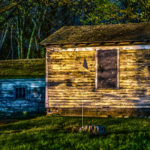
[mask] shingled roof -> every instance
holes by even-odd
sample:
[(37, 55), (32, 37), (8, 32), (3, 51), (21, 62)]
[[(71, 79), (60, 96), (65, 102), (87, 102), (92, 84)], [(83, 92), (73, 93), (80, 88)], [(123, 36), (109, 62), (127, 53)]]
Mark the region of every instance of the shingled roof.
[(53, 34), (41, 42), (42, 43), (40, 44), (45, 46), (51, 44), (61, 44), (80, 43), (86, 43), (105, 42), (117, 42), (136, 41), (149, 41), (150, 39), (150, 23), (132, 23), (128, 24), (117, 24), (105, 25), (101, 25), (87, 26), (89, 25), (83, 26), (65, 26), (61, 28)]

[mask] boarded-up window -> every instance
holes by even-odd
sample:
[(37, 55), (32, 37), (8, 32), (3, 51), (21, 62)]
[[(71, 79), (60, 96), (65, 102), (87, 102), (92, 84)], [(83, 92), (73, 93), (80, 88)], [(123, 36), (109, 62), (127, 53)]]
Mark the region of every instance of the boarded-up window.
[(117, 72), (118, 74), (117, 65), (117, 50), (98, 50), (98, 58), (97, 56), (98, 60), (97, 77), (98, 78), (97, 81), (97, 88), (111, 89), (116, 88), (117, 88)]

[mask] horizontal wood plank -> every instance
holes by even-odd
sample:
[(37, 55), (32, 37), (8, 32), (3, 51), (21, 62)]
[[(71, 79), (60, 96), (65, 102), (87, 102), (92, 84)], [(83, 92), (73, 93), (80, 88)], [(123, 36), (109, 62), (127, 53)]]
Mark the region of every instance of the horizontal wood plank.
[[(122, 50), (124, 49), (119, 50), (119, 79), (120, 77), (119, 84), (119, 89), (95, 89), (96, 65), (96, 52), (94, 47), (92, 51), (80, 51), (76, 52), (72, 51), (68, 52), (67, 51), (61, 52), (53, 52), (48, 55), (48, 73), (49, 71), (48, 79), (49, 85), (48, 94), (49, 106), (57, 108), (66, 108), (70, 107), (72, 108), (77, 107), (81, 107), (82, 103), (82, 99), (84, 102), (84, 106), (88, 108), (93, 108), (98, 109), (99, 107), (103, 107), (108, 106), (106, 107), (127, 108), (150, 108), (150, 50), (148, 49), (144, 50), (140, 49), (136, 50), (132, 49), (126, 50)], [(84, 67), (84, 60), (86, 60), (87, 68)]]

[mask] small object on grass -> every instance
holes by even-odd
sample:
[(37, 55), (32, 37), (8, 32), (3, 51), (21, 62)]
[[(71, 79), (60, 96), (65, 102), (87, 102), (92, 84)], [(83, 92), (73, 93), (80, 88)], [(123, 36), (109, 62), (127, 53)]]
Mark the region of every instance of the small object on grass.
[(27, 114), (26, 110), (25, 112), (24, 110), (23, 115), (26, 116)]
[(92, 135), (105, 135), (106, 133), (104, 126), (88, 125), (84, 126), (80, 128), (79, 127), (79, 132), (87, 132), (91, 134)]

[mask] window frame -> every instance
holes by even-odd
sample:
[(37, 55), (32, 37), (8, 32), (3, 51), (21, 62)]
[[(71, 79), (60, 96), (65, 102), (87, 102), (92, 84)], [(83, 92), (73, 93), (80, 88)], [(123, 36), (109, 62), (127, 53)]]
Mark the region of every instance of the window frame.
[[(100, 49), (96, 49), (95, 58), (95, 63), (96, 61), (95, 68), (95, 89), (100, 90), (115, 90), (120, 88), (120, 53), (119, 49), (102, 49), (98, 48)], [(106, 50), (104, 51), (111, 50), (116, 50), (117, 52), (117, 87), (115, 88), (98, 88), (98, 51), (100, 51), (101, 50)]]

